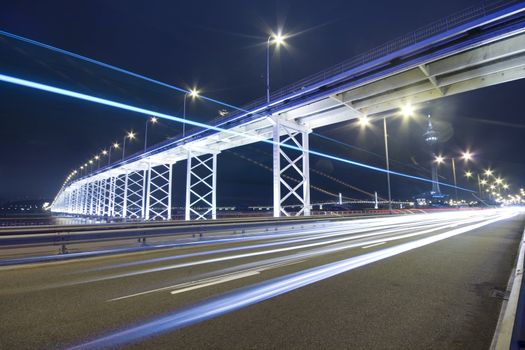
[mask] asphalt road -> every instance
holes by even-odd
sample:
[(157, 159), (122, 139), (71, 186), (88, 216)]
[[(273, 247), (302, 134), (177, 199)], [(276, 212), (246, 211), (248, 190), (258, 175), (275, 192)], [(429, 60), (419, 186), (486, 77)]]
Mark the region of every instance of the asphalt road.
[(486, 210), (352, 220), (299, 229), (274, 231), (227, 237), (224, 241), (204, 238), (196, 244), (188, 245), (188, 241), (162, 249), (84, 259), (0, 268), (0, 349), (100, 348), (201, 349), (332, 349), (485, 349), (489, 347), (499, 315), (502, 297), (514, 263), (525, 220), (523, 213), (509, 210)]

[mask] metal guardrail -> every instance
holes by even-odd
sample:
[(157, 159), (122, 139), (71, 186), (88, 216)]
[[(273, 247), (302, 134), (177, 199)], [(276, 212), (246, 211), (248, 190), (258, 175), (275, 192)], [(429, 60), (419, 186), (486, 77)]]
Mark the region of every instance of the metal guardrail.
[[(62, 246), (69, 244), (123, 240), (130, 239), (136, 239), (143, 243), (148, 238), (156, 238), (170, 236), (197, 236), (202, 237), (206, 234), (207, 235), (225, 232), (232, 234), (244, 233), (248, 230), (254, 230), (261, 229), (265, 231), (270, 231), (269, 224), (275, 229), (286, 226), (295, 228), (297, 225), (314, 224), (322, 219), (325, 224), (330, 221), (325, 217), (310, 217), (306, 218), (302, 217), (291, 220), (255, 220), (230, 223), (196, 223), (188, 225), (164, 225), (156, 227), (150, 227), (146, 226), (134, 228), (126, 227), (106, 227), (97, 229), (93, 227), (88, 231), (69, 229), (62, 227), (54, 232), (51, 228), (34, 234), (29, 233), (23, 234), (9, 234), (5, 232), (0, 233), (0, 247), (5, 248), (13, 248), (47, 246)], [(343, 219), (335, 217), (329, 219), (338, 221)]]

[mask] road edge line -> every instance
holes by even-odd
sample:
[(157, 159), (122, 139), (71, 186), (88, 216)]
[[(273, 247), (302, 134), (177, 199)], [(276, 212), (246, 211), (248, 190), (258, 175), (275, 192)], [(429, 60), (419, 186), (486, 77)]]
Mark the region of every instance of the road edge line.
[(511, 291), (508, 300), (503, 300), (498, 321), (490, 347), (491, 350), (506, 350), (510, 348), (514, 327), (522, 283), (523, 275), (525, 252), (525, 230), (524, 228), (520, 242), (518, 258), (510, 276), (506, 291)]

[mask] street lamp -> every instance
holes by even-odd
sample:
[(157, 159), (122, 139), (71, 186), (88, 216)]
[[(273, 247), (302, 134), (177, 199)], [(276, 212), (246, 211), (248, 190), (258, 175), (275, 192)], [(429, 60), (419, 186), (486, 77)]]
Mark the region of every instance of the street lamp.
[(268, 37), (267, 44), (266, 56), (267, 61), (266, 70), (266, 87), (267, 103), (269, 106), (270, 100), (270, 46), (273, 42), (277, 47), (281, 45), (284, 45), (286, 37), (280, 33), (276, 34), (272, 34)]
[[(388, 142), (388, 133), (386, 120), (387, 116), (383, 116), (383, 129), (384, 139), (386, 167), (387, 181), (388, 203), (389, 212), (391, 213), (392, 211), (391, 185), (390, 176), (389, 153)], [(406, 106), (401, 107), (400, 113), (405, 117), (409, 117), (413, 116), (414, 108), (409, 104), (404, 105)], [(367, 127), (370, 123), (370, 117), (364, 115), (359, 118), (359, 124), (363, 127)]]
[(144, 146), (144, 152), (145, 152), (147, 148), (148, 130), (148, 123), (155, 124), (159, 121), (158, 120), (156, 117), (152, 117), (146, 120), (145, 129)]
[(198, 90), (195, 88), (191, 89), (185, 93), (183, 101), (183, 117), (184, 121), (183, 126), (183, 137), (185, 136), (186, 122), (185, 124), (186, 116), (186, 100), (188, 96), (188, 95), (193, 98), (199, 97), (199, 90)]
[(365, 115), (359, 118), (359, 124), (362, 126), (360, 127), (365, 127), (369, 125), (370, 123), (370, 118), (369, 120), (368, 116)]
[(413, 116), (414, 112), (414, 107), (410, 104), (405, 104), (401, 109), (401, 114), (405, 117), (409, 117)]
[(466, 161), (468, 161), (472, 160), (473, 156), (471, 152), (467, 151), (465, 152), (463, 152), (461, 158)]
[(129, 139), (130, 141), (134, 139), (136, 135), (133, 131), (129, 131), (123, 138), (123, 146), (122, 159), (124, 159), (125, 155), (126, 140)]
[(111, 157), (111, 152), (112, 148), (117, 149), (119, 148), (119, 144), (116, 142), (115, 142), (109, 147), (108, 158), (108, 165), (110, 165)]

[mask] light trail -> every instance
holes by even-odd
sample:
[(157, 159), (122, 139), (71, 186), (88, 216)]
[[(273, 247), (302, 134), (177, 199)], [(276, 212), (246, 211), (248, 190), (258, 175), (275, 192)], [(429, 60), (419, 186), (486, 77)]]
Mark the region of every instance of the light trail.
[[(195, 126), (219, 132), (224, 132), (233, 135), (251, 139), (257, 142), (261, 142), (279, 146), (301, 152), (305, 152), (302, 148), (288, 144), (277, 142), (247, 133), (243, 133), (194, 121), (186, 118), (186, 119), (163, 113), (150, 110), (111, 100), (90, 95), (69, 90), (6, 75), (0, 73), (0, 81), (26, 87), (57, 94), (95, 103), (125, 110), (133, 112), (170, 120), (181, 123)], [(389, 170), (378, 167), (327, 154), (309, 149), (309, 154), (352, 165), (375, 171), (412, 179), (425, 182), (432, 183), (433, 180)], [(447, 187), (456, 188), (465, 191), (475, 193), (476, 191), (471, 190), (443, 182), (439, 184)]]
[[(273, 242), (237, 247), (218, 249), (208, 251), (184, 254), (173, 256), (155, 258), (114, 265), (106, 266), (100, 268), (89, 270), (87, 272), (121, 268), (161, 262), (210, 255), (246, 250), (251, 250), (289, 244), (298, 243), (330, 237), (342, 236), (351, 234), (367, 232), (388, 227), (389, 229), (384, 231), (354, 236), (350, 239), (356, 239), (402, 231), (416, 224), (420, 228), (423, 226), (428, 226), (440, 222), (437, 220), (427, 220), (426, 224), (416, 223), (393, 223), (389, 224), (385, 223), (378, 225), (363, 224), (357, 225), (353, 223), (348, 223), (344, 225), (338, 222), (336, 227), (332, 228), (314, 229), (292, 233), (287, 232), (278, 234), (264, 235), (260, 235), (247, 239), (243, 236), (233, 240), (224, 240), (229, 243), (234, 242), (242, 242), (254, 240), (273, 239), (282, 237), (286, 237), (286, 239)], [(346, 232), (334, 233), (334, 229), (338, 231), (345, 228), (345, 226), (360, 226), (350, 230), (346, 228)], [(307, 236), (306, 238), (289, 240), (289, 236)], [(215, 243), (213, 240), (209, 243)], [(362, 226), (366, 228), (358, 228)], [(313, 236), (308, 235), (317, 234)]]
[[(253, 252), (194, 261), (153, 268), (112, 275), (85, 280), (73, 283), (74, 284), (81, 284), (105, 281), (142, 275), (152, 273), (162, 272), (171, 270), (208, 264), (241, 259), (267, 255), (323, 246), (328, 246), (371, 236), (381, 235), (386, 232), (363, 235), (360, 237), (352, 236), (311, 243), (303, 244), (280, 248)], [(335, 251), (343, 250), (370, 244), (376, 243), (380, 241), (388, 241), (407, 238), (419, 235), (427, 234), (433, 232), (458, 225), (460, 223), (464, 224), (481, 220), (479, 217), (458, 222), (452, 223), (440, 224), (432, 225), (435, 227), (429, 229), (391, 238), (381, 238), (378, 240), (367, 241), (362, 243), (358, 243), (334, 247), (328, 247), (320, 251), (321, 254), (333, 253)], [(260, 247), (271, 247), (272, 245), (261, 244)], [(397, 231), (403, 231), (406, 229), (397, 229)], [(394, 231), (389, 231), (385, 233), (390, 233)], [(300, 239), (299, 243), (304, 242)], [(302, 258), (306, 255), (300, 255)], [(344, 236), (346, 233), (342, 233)]]
[(146, 338), (192, 325), (260, 302), (349, 271), (379, 261), (437, 242), (456, 236), (517, 215), (517, 212), (510, 212), (498, 211), (496, 216), (475, 224), (455, 229), (439, 234), (391, 247), (321, 266), (312, 268), (233, 291), (221, 296), (203, 302), (172, 313), (166, 316), (143, 323), (124, 330), (115, 332), (71, 348), (72, 349), (95, 349), (111, 347), (117, 347), (142, 340)]

